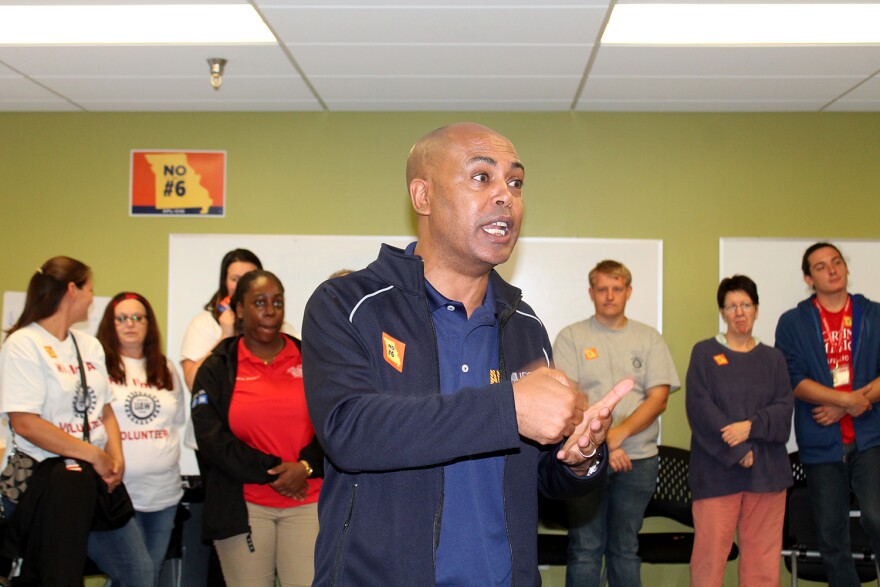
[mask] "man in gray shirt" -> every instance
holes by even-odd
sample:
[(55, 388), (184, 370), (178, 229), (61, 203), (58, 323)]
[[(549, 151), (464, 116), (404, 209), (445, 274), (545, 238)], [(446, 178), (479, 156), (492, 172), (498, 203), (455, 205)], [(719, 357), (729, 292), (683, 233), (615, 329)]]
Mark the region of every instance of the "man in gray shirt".
[(567, 501), (570, 527), (567, 578), (568, 587), (599, 586), (603, 555), (606, 562), (611, 587), (632, 587), (641, 585), (637, 535), (641, 528), (645, 509), (655, 489), (658, 468), (657, 445), (659, 430), (658, 418), (665, 409), (669, 393), (678, 389), (680, 384), (668, 347), (656, 329), (625, 317), (625, 307), (632, 293), (631, 272), (618, 261), (604, 260), (589, 273), (589, 295), (595, 306), (595, 314), (591, 318), (568, 326), (559, 333), (553, 346), (555, 364), (587, 395), (591, 403), (598, 401), (613, 384), (625, 377), (634, 378), (635, 386), (619, 403), (613, 414), (613, 423), (607, 438), (611, 471), (603, 489), (584, 497)]

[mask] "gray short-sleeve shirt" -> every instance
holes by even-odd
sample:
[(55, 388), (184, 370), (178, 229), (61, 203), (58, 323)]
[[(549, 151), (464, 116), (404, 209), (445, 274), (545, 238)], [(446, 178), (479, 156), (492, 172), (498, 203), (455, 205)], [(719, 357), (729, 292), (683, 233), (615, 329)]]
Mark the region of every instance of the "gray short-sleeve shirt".
[[(630, 319), (622, 329), (608, 329), (598, 322), (594, 316), (586, 320), (567, 326), (559, 333), (553, 346), (555, 366), (577, 383), (579, 389), (587, 394), (591, 403), (598, 401), (619, 381), (627, 376), (635, 379), (635, 387), (619, 403), (613, 413), (613, 427), (630, 416), (646, 399), (646, 390), (659, 385), (669, 385), (671, 393), (680, 388), (680, 382), (669, 350), (661, 335), (654, 328)], [(651, 457), (657, 455), (657, 441), (659, 433), (659, 422), (655, 421), (644, 430), (626, 439), (621, 446), (632, 460)]]

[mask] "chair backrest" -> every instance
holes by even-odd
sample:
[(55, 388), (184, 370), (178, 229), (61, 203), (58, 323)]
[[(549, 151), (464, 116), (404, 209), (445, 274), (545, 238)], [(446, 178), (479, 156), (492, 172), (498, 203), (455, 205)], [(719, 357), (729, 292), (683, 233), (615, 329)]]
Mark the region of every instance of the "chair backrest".
[(799, 458), (799, 452), (797, 451), (788, 454), (791, 466), (793, 481), (795, 486), (806, 486), (806, 475), (804, 467)]
[(692, 504), (692, 496), (688, 483), (688, 478), (690, 451), (679, 448), (660, 445), (659, 450), (659, 462), (657, 486), (645, 512), (645, 517), (657, 516), (669, 518), (688, 526), (693, 527)]

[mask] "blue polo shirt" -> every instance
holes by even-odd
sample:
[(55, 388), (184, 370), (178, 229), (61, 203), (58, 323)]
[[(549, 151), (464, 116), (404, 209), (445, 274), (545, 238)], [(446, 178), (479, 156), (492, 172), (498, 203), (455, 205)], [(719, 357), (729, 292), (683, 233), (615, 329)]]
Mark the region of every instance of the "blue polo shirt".
[[(436, 578), (438, 586), (471, 586), (478, 587), (511, 585), (511, 556), (506, 527), (503, 490), (504, 457), (487, 455), (467, 458), (444, 466), (444, 492), (439, 545), (436, 554)], [(462, 303), (446, 299), (426, 281), (427, 296), (437, 339), (442, 394), (454, 394), (465, 388), (480, 388), (499, 380), (499, 355), (498, 322), (491, 283), (481, 306), (475, 310), (469, 319)]]

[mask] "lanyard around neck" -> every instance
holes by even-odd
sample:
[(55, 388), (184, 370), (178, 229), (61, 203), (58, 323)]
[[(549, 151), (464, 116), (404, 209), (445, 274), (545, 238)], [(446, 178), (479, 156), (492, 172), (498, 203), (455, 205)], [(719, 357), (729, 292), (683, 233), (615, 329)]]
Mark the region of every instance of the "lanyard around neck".
[(83, 419), (83, 440), (88, 443), (90, 442), (90, 430), (88, 416), (88, 406), (89, 402), (88, 389), (84, 366), (76, 340), (72, 332), (68, 332), (71, 338), (76, 352), (82, 393)]

